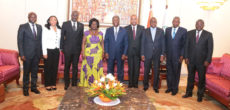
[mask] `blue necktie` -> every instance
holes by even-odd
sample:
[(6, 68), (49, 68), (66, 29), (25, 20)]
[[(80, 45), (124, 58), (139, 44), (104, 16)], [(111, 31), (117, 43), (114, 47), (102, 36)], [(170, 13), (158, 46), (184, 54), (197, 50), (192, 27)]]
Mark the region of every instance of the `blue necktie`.
[(173, 38), (174, 40), (176, 32), (176, 28), (173, 28), (172, 40)]

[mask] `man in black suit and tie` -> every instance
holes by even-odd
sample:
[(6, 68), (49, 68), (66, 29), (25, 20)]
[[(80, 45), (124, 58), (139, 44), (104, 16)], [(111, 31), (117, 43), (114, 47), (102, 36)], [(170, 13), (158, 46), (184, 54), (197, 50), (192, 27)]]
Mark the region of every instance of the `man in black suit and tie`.
[(165, 49), (165, 44), (164, 31), (156, 26), (157, 26), (157, 20), (154, 16), (150, 19), (150, 23), (151, 27), (146, 29), (144, 32), (144, 36), (142, 38), (142, 45), (141, 49), (142, 61), (145, 61), (144, 79), (143, 84), (144, 82), (144, 91), (146, 91), (148, 89), (149, 85), (149, 76), (150, 70), (153, 63), (154, 73), (154, 83), (153, 88), (155, 92), (155, 93), (159, 93), (159, 89), (158, 91), (159, 85), (159, 75), (160, 61), (161, 63), (164, 59)]
[(165, 41), (166, 49), (166, 56), (167, 78), (167, 90), (164, 92), (168, 93), (172, 92), (172, 95), (176, 95), (178, 91), (178, 87), (180, 79), (181, 68), (181, 64), (183, 60), (185, 43), (186, 41), (186, 37), (187, 31), (185, 28), (181, 27), (179, 27), (180, 22), (180, 18), (175, 16), (172, 22), (173, 26), (166, 29), (165, 35), (166, 43)]
[(71, 20), (63, 23), (61, 33), (61, 47), (60, 47), (64, 54), (65, 60), (64, 77), (65, 85), (64, 89), (67, 90), (69, 86), (70, 83), (69, 72), (71, 64), (72, 64), (72, 86), (77, 86), (78, 69), (78, 65), (79, 57), (81, 53), (81, 48), (83, 36), (84, 29), (84, 25), (81, 23), (77, 21), (79, 13), (77, 12), (79, 11), (73, 11), (71, 15)]
[(202, 98), (205, 90), (206, 69), (209, 64), (211, 63), (213, 50), (213, 40), (212, 33), (209, 32), (205, 30), (203, 30), (204, 25), (204, 21), (202, 19), (198, 19), (196, 23), (196, 29), (194, 30), (192, 30), (187, 33), (187, 37), (185, 49), (185, 63), (187, 64), (188, 70), (188, 76), (186, 94), (182, 97), (185, 98), (192, 97), (192, 93), (194, 86), (194, 81), (196, 70), (198, 73), (199, 80), (198, 85), (198, 90), (197, 94), (198, 98), (197, 100), (198, 102), (202, 102)]
[(37, 15), (33, 12), (32, 12), (28, 14), (28, 18), (29, 22), (24, 24), (21, 24), (18, 30), (18, 35), (17, 37), (19, 54), (21, 59), (23, 62), (23, 92), (24, 96), (29, 96), (29, 91), (28, 93), (29, 86), (30, 72), (31, 74), (31, 92), (33, 92), (37, 94), (40, 94), (40, 92), (37, 88), (36, 82), (37, 84), (37, 78), (38, 66), (40, 58), (42, 55), (41, 41), (42, 37), (42, 29), (41, 25), (37, 24), (36, 23), (37, 19)]
[(138, 20), (136, 15), (132, 15), (130, 20), (131, 24), (125, 27), (127, 31), (128, 35), (128, 66), (129, 82), (128, 87), (131, 88), (131, 87), (138, 88), (138, 81), (140, 70), (141, 51), (141, 40), (143, 35), (144, 29), (144, 27), (138, 24), (137, 25)]

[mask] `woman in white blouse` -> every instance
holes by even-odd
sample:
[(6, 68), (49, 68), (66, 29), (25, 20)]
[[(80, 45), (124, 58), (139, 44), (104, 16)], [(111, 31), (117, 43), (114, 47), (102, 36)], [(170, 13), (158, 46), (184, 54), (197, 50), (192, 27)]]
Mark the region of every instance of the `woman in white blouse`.
[(44, 70), (44, 74), (45, 84), (46, 90), (50, 91), (52, 90), (56, 90), (56, 81), (58, 68), (59, 58), (59, 53), (61, 33), (61, 27), (59, 26), (58, 19), (55, 17), (57, 16), (50, 16), (48, 20), (47, 19), (47, 24), (45, 24), (45, 26), (43, 30), (42, 43), (43, 54), (45, 66)]

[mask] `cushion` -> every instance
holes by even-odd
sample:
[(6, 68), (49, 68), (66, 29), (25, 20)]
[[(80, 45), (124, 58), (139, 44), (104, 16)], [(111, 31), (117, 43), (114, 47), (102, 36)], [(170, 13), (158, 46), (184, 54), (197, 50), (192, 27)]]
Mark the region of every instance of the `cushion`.
[(2, 76), (1, 77), (5, 80), (7, 80), (18, 74), (19, 74), (19, 66), (11, 65), (3, 65), (5, 66), (0, 66), (0, 73)]
[(4, 65), (3, 64), (1, 56), (1, 53), (0, 55), (0, 66)]
[(221, 59), (221, 63), (223, 63), (223, 66), (221, 70), (221, 74), (222, 76), (228, 78), (226, 79), (230, 79), (230, 55), (228, 54), (224, 54)]
[(220, 58), (213, 58), (211, 63), (207, 68), (207, 69), (206, 73), (209, 74), (214, 74), (219, 76), (223, 67), (223, 64), (220, 60)]
[(221, 63), (213, 62), (212, 65), (213, 63), (213, 67), (212, 70), (213, 68), (213, 73), (220, 75), (223, 65), (223, 63)]
[(227, 96), (230, 96), (230, 80), (224, 78), (218, 77), (220, 78), (210, 78), (206, 80), (206, 86), (208, 86), (214, 89), (220, 93), (221, 94), (223, 94)]

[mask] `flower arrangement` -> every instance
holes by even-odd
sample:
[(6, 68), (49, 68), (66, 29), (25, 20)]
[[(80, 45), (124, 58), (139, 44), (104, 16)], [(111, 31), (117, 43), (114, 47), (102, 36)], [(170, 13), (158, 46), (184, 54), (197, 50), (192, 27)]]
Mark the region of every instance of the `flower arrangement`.
[(95, 80), (91, 85), (86, 91), (87, 92), (89, 96), (96, 97), (94, 96), (99, 96), (100, 99), (104, 102), (109, 102), (114, 100), (118, 98), (119, 96), (127, 94), (126, 93), (125, 88), (122, 83), (118, 82), (120, 81), (115, 80), (115, 77), (111, 74), (107, 74), (107, 75), (100, 78), (100, 80)]

